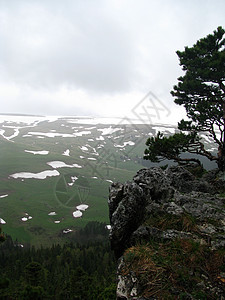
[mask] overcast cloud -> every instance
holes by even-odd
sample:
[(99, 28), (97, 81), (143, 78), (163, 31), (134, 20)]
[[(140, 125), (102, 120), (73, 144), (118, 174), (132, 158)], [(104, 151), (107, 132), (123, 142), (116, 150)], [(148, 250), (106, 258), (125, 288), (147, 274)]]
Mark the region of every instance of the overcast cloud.
[(20, 113), (54, 115), (75, 115), (124, 116), (129, 115), (135, 105), (151, 90), (171, 112), (169, 121), (177, 119), (181, 115), (180, 108), (174, 105), (170, 92), (181, 72), (175, 50), (182, 50), (186, 46), (191, 46), (200, 38), (212, 32), (219, 26), (225, 27), (225, 2), (217, 0), (212, 1), (192, 0), (187, 1), (173, 0), (162, 1), (142, 0), (137, 1), (127, 0), (75, 0), (0, 0), (0, 87), (1, 113)]

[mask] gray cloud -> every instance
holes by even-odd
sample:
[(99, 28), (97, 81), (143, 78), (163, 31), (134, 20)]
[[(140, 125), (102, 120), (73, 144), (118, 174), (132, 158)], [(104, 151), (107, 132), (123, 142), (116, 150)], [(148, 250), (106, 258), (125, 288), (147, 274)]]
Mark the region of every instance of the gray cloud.
[(40, 1), (33, 1), (32, 5), (28, 5), (26, 1), (21, 1), (13, 10), (5, 9), (2, 10), (1, 39), (4, 51), (1, 56), (1, 66), (8, 76), (17, 82), (26, 83), (38, 87), (39, 85), (49, 87), (61, 84), (66, 84), (87, 89), (103, 91), (114, 91), (128, 89), (134, 75), (133, 62), (135, 57), (134, 48), (131, 39), (122, 27), (117, 24), (116, 20), (112, 19), (106, 10), (105, 15), (100, 12), (98, 6), (90, 5), (90, 2), (86, 8), (81, 1), (77, 6), (71, 5), (72, 10), (65, 11), (51, 10), (50, 6), (40, 5)]
[[(170, 105), (173, 101), (169, 93), (181, 72), (175, 51), (183, 49), (187, 45), (191, 46), (198, 39), (210, 33), (220, 25), (224, 27), (224, 18), (225, 2), (221, 0), (213, 0), (186, 1), (172, 0), (164, 1), (142, 0), (138, 1), (130, 0), (112, 0), (106, 1), (74, 0), (0, 0), (0, 99), (7, 99), (2, 106), (2, 110), (15, 110), (19, 109), (41, 111), (54, 107), (54, 114), (59, 106), (59, 112), (70, 112), (70, 108), (63, 108), (65, 100), (62, 95), (54, 94), (62, 88), (66, 89), (65, 97), (71, 92), (82, 91), (89, 97), (95, 100), (94, 106), (104, 106), (104, 97), (116, 100), (123, 99), (123, 95), (135, 92), (144, 94), (151, 90)], [(82, 108), (79, 101), (74, 94), (71, 98), (73, 102), (73, 110), (76, 106), (79, 113), (89, 113), (93, 108)], [(127, 101), (128, 110), (132, 108), (133, 102)]]

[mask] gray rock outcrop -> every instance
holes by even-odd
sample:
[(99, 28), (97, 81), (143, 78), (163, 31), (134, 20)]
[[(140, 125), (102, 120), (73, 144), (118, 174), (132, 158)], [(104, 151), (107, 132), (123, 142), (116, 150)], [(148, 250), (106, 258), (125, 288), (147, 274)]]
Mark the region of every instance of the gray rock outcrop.
[[(139, 282), (132, 268), (124, 275), (122, 271), (125, 263), (123, 255), (125, 250), (131, 247), (142, 243), (151, 241), (162, 242), (179, 239), (184, 240), (192, 240), (209, 248), (211, 252), (225, 247), (225, 182), (224, 177), (215, 173), (205, 175), (202, 179), (198, 179), (185, 168), (179, 166), (175, 167), (173, 166), (165, 170), (158, 168), (143, 169), (137, 172), (132, 181), (124, 184), (118, 183), (113, 183), (110, 189), (109, 198), (108, 202), (111, 226), (110, 239), (112, 248), (120, 262), (118, 270), (118, 280), (117, 299), (159, 299), (157, 298), (143, 298)], [(223, 291), (221, 286), (217, 292), (218, 297), (222, 297)], [(204, 286), (208, 285), (203, 281)]]

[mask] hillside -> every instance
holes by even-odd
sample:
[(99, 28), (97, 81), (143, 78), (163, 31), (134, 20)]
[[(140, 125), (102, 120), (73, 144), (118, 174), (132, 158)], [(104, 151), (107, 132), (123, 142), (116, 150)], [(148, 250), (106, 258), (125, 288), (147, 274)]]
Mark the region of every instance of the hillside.
[[(70, 239), (76, 231), (91, 221), (109, 222), (107, 202), (109, 186), (112, 182), (130, 180), (135, 172), (144, 166), (154, 166), (151, 163), (142, 159), (146, 140), (149, 135), (155, 135), (159, 129), (167, 135), (175, 132), (175, 127), (168, 125), (157, 125), (135, 124), (134, 120), (118, 120), (71, 117), (55, 117), (8, 115), (1, 115), (0, 120), (0, 220), (4, 231), (22, 244), (30, 243), (37, 246), (63, 242)], [(203, 135), (206, 144), (211, 151), (215, 150), (214, 144)]]

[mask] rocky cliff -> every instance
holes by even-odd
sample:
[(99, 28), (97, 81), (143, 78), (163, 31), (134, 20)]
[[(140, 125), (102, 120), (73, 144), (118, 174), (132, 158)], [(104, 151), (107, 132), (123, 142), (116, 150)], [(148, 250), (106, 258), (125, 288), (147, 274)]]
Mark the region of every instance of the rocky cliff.
[(180, 166), (174, 166), (164, 170), (160, 168), (142, 169), (136, 174), (131, 182), (121, 183), (113, 183), (110, 188), (109, 199), (109, 208), (111, 227), (110, 239), (112, 248), (118, 260), (118, 274), (117, 299), (225, 299), (225, 175), (212, 171), (198, 179), (186, 169)]

